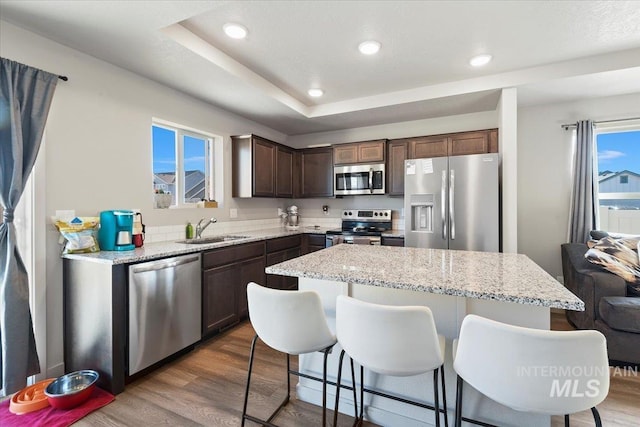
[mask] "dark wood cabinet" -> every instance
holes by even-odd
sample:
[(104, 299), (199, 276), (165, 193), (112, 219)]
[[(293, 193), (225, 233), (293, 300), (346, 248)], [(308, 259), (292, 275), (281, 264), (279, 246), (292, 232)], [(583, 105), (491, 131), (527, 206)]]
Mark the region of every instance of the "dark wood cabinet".
[(254, 159), (253, 164), (253, 196), (274, 197), (276, 192), (275, 187), (275, 174), (277, 165), (276, 156), (277, 148), (272, 142), (253, 135), (253, 151), (252, 158)]
[(276, 191), (275, 193), (276, 197), (288, 198), (292, 198), (294, 193), (293, 188), (293, 180), (294, 176), (293, 172), (294, 168), (294, 160), (293, 151), (285, 148), (281, 146), (277, 146), (276, 169)]
[(301, 150), (301, 197), (333, 197), (333, 151), (331, 147), (319, 148)]
[(326, 234), (303, 234), (302, 239), (302, 253), (303, 255), (323, 249), (326, 247)]
[(232, 136), (232, 197), (246, 198), (251, 197), (277, 197), (290, 198), (294, 196), (294, 150), (290, 148), (256, 135), (245, 135), (241, 136)]
[(407, 138), (390, 140), (387, 147), (388, 164), (387, 171), (387, 191), (390, 196), (404, 196), (404, 160), (409, 159), (465, 155), (472, 154), (493, 153), (498, 152), (498, 134), (497, 129), (484, 130), (438, 135)]
[(388, 152), (387, 156), (388, 160), (387, 177), (387, 191), (390, 196), (404, 195), (405, 160), (408, 158), (408, 145), (406, 141), (401, 140), (399, 141), (390, 141), (388, 145)]
[(479, 131), (477, 132), (465, 132), (451, 135), (448, 139), (448, 152), (450, 156), (487, 153), (491, 152), (490, 149), (490, 136), (489, 131)]
[(384, 246), (391, 246), (404, 247), (404, 237), (388, 237), (382, 236), (381, 240), (381, 244)]
[(202, 335), (206, 336), (235, 323), (248, 315), (246, 292), (246, 286), (248, 282), (253, 281), (262, 285), (266, 282), (264, 270), (265, 266), (265, 242), (257, 242), (211, 250), (203, 253), (202, 258), (203, 271), (202, 276)]
[[(291, 259), (298, 257), (302, 255), (302, 239), (301, 235), (294, 235), (268, 240), (266, 244), (266, 266), (270, 266)], [(268, 274), (266, 276), (266, 283), (268, 287), (276, 289), (289, 290), (296, 290), (298, 286), (298, 281), (297, 277), (293, 277)]]
[(343, 164), (364, 163), (380, 163), (385, 161), (385, 144), (386, 140), (377, 140), (373, 141), (369, 141), (354, 143), (341, 144), (334, 146), (333, 151), (334, 164), (337, 165)]
[(408, 150), (409, 158), (413, 159), (416, 158), (430, 158), (448, 156), (448, 139), (447, 135), (437, 135), (435, 136), (430, 136), (411, 138), (408, 139)]

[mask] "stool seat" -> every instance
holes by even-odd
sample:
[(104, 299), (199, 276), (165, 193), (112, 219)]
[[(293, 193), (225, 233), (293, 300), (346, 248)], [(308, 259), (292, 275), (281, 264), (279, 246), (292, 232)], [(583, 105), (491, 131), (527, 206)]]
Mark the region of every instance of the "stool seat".
[(599, 331), (548, 331), (510, 325), (473, 315), (467, 315), (462, 322), (459, 338), (454, 344), (454, 370), (458, 373), (456, 405), (456, 427), (461, 425), (463, 383), (467, 383), (490, 399), (515, 410), (550, 415), (564, 415), (568, 426), (568, 414), (591, 409), (598, 425), (602, 425), (595, 406), (603, 401), (609, 391), (609, 371), (605, 337)]
[[(337, 299), (336, 310), (336, 330), (338, 341), (350, 359), (361, 365), (360, 396), (360, 412), (359, 421), (363, 419), (364, 368), (382, 375), (401, 376), (409, 376), (423, 374), (433, 371), (435, 425), (440, 427), (440, 416), (438, 382), (438, 373), (441, 373), (445, 424), (448, 425), (446, 402), (446, 390), (444, 382), (444, 360), (445, 338), (437, 333), (434, 319), (430, 309), (424, 306), (391, 306), (375, 304), (340, 295)], [(334, 424), (339, 402), (339, 386), (334, 417)], [(338, 377), (339, 384), (342, 365), (340, 363)], [(402, 400), (407, 403), (417, 404), (417, 402)], [(397, 399), (397, 396), (389, 396), (390, 398)]]
[[(337, 342), (336, 337), (330, 330), (327, 324), (319, 294), (314, 291), (290, 291), (272, 289), (250, 282), (247, 286), (247, 294), (249, 317), (256, 334), (252, 342), (249, 363), (242, 418), (242, 426), (248, 420), (264, 425), (273, 426), (272, 421), (289, 400), (290, 396), (290, 355), (296, 355), (320, 351), (324, 353), (323, 388), (323, 415), (322, 426), (326, 425), (326, 380), (327, 358), (332, 348)], [(247, 414), (248, 399), (256, 342), (258, 338), (271, 348), (286, 354), (287, 360), (287, 387), (286, 396), (280, 405), (266, 421)]]

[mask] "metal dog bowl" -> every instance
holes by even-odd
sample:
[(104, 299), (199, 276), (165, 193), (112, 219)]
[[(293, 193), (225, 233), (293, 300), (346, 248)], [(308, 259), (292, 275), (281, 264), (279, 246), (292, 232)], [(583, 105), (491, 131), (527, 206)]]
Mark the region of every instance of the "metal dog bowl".
[(64, 375), (59, 377), (48, 385), (44, 392), (51, 406), (57, 409), (68, 409), (77, 406), (87, 400), (92, 393), (99, 376), (98, 372), (91, 370), (81, 370)]

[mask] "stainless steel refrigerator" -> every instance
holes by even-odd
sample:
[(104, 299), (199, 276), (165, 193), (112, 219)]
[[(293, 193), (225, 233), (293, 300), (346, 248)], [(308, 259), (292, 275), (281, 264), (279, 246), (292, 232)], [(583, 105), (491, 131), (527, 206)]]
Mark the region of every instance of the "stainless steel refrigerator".
[(499, 251), (499, 201), (498, 154), (492, 153), (424, 159), (405, 160), (405, 247), (415, 247), (484, 251)]

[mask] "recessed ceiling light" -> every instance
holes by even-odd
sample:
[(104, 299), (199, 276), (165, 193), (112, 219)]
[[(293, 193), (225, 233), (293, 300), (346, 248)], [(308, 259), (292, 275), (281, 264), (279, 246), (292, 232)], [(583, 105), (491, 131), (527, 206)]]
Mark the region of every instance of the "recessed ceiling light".
[(367, 55), (371, 55), (375, 54), (380, 50), (381, 44), (376, 41), (372, 40), (370, 41), (365, 41), (359, 44), (358, 48), (361, 53)]
[(491, 55), (487, 54), (482, 54), (474, 57), (469, 61), (470, 65), (474, 66), (475, 67), (479, 67), (483, 66), (487, 64), (491, 61), (492, 57)]
[(308, 94), (312, 97), (321, 97), (324, 93), (322, 89), (317, 88), (313, 88), (308, 90)]
[(230, 37), (236, 39), (243, 39), (247, 36), (248, 32), (247, 28), (239, 24), (232, 23), (228, 23), (223, 26), (224, 32)]

